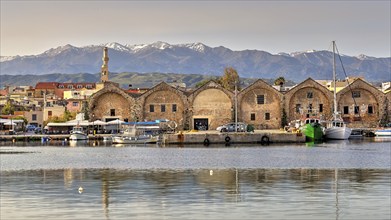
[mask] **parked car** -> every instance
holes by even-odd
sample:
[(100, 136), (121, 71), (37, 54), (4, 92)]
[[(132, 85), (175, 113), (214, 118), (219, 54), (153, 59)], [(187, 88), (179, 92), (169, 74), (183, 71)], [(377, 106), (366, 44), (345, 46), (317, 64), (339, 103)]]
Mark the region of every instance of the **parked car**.
[[(217, 131), (222, 132), (234, 132), (235, 130), (235, 123), (230, 123), (223, 125), (216, 128)], [(237, 122), (237, 132), (246, 132), (247, 130), (247, 124), (242, 122)]]
[(42, 129), (40, 127), (36, 127), (34, 130), (34, 133), (38, 134), (42, 133)]
[(34, 125), (28, 124), (26, 127), (26, 132), (34, 131), (36, 128), (36, 126)]

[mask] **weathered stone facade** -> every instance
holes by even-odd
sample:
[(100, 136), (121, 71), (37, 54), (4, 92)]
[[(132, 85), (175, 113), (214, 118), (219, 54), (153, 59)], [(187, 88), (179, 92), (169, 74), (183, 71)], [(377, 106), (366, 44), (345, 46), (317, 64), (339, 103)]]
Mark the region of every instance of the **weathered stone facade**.
[[(119, 88), (117, 83), (104, 82), (104, 88), (92, 95), (89, 101), (89, 115), (92, 120), (100, 119), (105, 120), (118, 118), (122, 120), (127, 119), (131, 121), (152, 121), (158, 119), (168, 119), (177, 123), (179, 130), (198, 129), (205, 129), (212, 130), (221, 125), (235, 120), (235, 94), (225, 89), (219, 84), (212, 80), (203, 86), (191, 92), (186, 92), (165, 83), (161, 83), (142, 94), (130, 94)], [(310, 78), (285, 93), (281, 93), (262, 80), (258, 80), (237, 94), (238, 114), (238, 121), (253, 125), (257, 129), (275, 129), (281, 127), (282, 115), (283, 110), (287, 113), (287, 122), (305, 117), (318, 116), (324, 119), (330, 119), (333, 111), (333, 92)], [(390, 106), (391, 100), (391, 91), (385, 94), (359, 78), (350, 85), (337, 93), (337, 99), (338, 111), (342, 113), (343, 118), (350, 122), (349, 127), (359, 127), (376, 126), (382, 118), (389, 124), (391, 112)], [(360, 93), (360, 97), (356, 99), (356, 104), (359, 106), (361, 121), (357, 120), (357, 114), (354, 114), (354, 103), (350, 87), (356, 94)], [(348, 114), (344, 114), (345, 106), (348, 106)]]
[(375, 127), (379, 125), (379, 120), (385, 113), (385, 95), (381, 91), (377, 89), (373, 86), (366, 82), (360, 79), (357, 79), (347, 87), (346, 87), (337, 93), (338, 106), (337, 110), (341, 113), (343, 120), (349, 123), (349, 127)]
[(384, 111), (386, 113), (382, 116), (381, 121), (383, 125), (389, 123), (391, 123), (391, 90), (387, 90), (389, 91), (385, 93), (385, 100)]
[(182, 130), (185, 125), (184, 117), (185, 111), (185, 107), (188, 106), (187, 101), (187, 97), (182, 91), (162, 82), (148, 91), (141, 95), (137, 102), (142, 106), (141, 115), (141, 120), (152, 121), (158, 119), (167, 119), (171, 121), (175, 121), (177, 123), (178, 129)]
[(313, 80), (310, 78), (299, 84), (290, 90), (284, 95), (285, 103), (285, 110), (287, 114), (288, 121), (291, 121), (312, 116), (316, 116), (326, 120), (332, 116), (333, 96), (332, 92), (325, 87)]
[[(225, 89), (219, 84), (214, 81), (210, 81), (193, 92), (189, 97), (189, 104), (190, 124), (191, 128), (205, 129), (212, 130), (223, 124), (233, 121), (234, 107), (234, 94), (231, 92)], [(198, 127), (202, 125), (202, 128)]]
[(261, 80), (257, 80), (253, 84), (241, 91), (238, 95), (238, 102), (240, 107), (238, 113), (239, 121), (254, 125), (255, 129), (269, 128), (275, 129), (279, 128), (281, 124), (282, 108), (282, 94), (274, 88), (265, 82)]
[(137, 110), (134, 109), (135, 99), (118, 87), (118, 85), (110, 82), (104, 82), (104, 88), (94, 94), (90, 97), (89, 106), (89, 118), (93, 120), (97, 119), (106, 120), (118, 119), (123, 120), (127, 119), (130, 120), (134, 120), (134, 114), (131, 113)]

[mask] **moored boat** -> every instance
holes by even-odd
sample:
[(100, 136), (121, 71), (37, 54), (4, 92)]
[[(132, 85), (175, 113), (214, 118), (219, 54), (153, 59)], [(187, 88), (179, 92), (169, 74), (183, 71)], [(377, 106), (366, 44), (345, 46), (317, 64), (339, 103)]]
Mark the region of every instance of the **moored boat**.
[(375, 135), (378, 136), (391, 136), (391, 128), (387, 128), (389, 129), (380, 129), (376, 131), (375, 130)]
[(345, 122), (342, 119), (339, 114), (337, 110), (336, 85), (336, 75), (335, 54), (335, 41), (333, 41), (333, 82), (334, 86), (333, 97), (334, 107), (333, 118), (331, 121), (327, 122), (325, 130), (325, 138), (328, 139), (334, 139), (345, 140), (349, 138), (351, 134), (352, 130), (346, 126)]
[(88, 137), (87, 133), (84, 132), (83, 127), (79, 126), (75, 126), (71, 132), (71, 134), (69, 138), (69, 140), (87, 140), (88, 138)]
[(318, 141), (323, 139), (323, 134), (324, 136), (322, 125), (321, 127), (320, 120), (316, 118), (308, 118), (304, 120), (303, 124), (300, 128), (301, 132), (306, 136), (306, 141)]
[(145, 144), (156, 143), (158, 139), (158, 137), (157, 136), (147, 135), (132, 136), (122, 135), (118, 135), (120, 136), (116, 136), (112, 137), (112, 143), (115, 144)]

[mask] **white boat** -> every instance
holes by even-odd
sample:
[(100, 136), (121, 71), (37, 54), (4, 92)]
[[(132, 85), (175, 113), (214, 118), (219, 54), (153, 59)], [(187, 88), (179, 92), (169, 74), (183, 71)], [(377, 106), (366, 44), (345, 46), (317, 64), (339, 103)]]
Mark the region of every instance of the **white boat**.
[(334, 111), (332, 120), (326, 123), (325, 134), (325, 138), (328, 139), (336, 139), (345, 140), (349, 138), (351, 134), (352, 130), (346, 126), (345, 122), (342, 119), (337, 111), (336, 89), (336, 76), (335, 55), (335, 41), (333, 41), (333, 71), (334, 95), (333, 99), (334, 103)]
[(84, 132), (82, 127), (81, 126), (77, 126), (72, 128), (74, 129), (71, 131), (71, 136), (70, 134), (69, 140), (87, 140), (88, 138), (88, 137), (87, 133)]
[(112, 137), (112, 143), (115, 144), (139, 144), (156, 143), (158, 140), (158, 136), (148, 135), (144, 134), (138, 135), (137, 129), (135, 125), (131, 127), (130, 127), (125, 130), (124, 130), (122, 134), (118, 135)]
[(387, 129), (381, 129), (376, 131), (375, 134), (377, 136), (391, 136), (391, 128)]
[(118, 136), (113, 136), (112, 139), (112, 143), (115, 144), (143, 144), (156, 143), (158, 139), (158, 137), (156, 136), (148, 135), (130, 136), (124, 135), (120, 135)]

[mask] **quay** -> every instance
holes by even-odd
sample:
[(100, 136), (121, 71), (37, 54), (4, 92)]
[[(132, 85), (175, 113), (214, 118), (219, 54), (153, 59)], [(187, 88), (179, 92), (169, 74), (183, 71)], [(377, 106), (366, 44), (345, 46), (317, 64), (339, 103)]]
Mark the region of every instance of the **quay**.
[[(174, 133), (162, 134), (160, 137), (160, 144), (164, 145), (177, 144), (202, 144), (206, 145), (213, 144), (238, 144), (243, 143), (252, 144), (289, 143), (305, 143), (305, 136), (300, 133), (293, 133), (275, 129), (272, 130), (256, 130), (253, 132), (229, 132), (207, 131), (181, 131)], [(30, 141), (53, 140), (58, 140), (60, 141), (69, 140), (69, 134), (37, 134), (23, 133), (25, 134), (7, 135), (0, 135), (0, 141), (10, 141), (14, 142), (19, 141), (29, 142)], [(102, 140), (106, 137), (109, 137), (113, 134), (97, 134), (95, 135), (89, 134), (89, 140)]]
[(202, 144), (206, 145), (213, 144), (238, 144), (242, 143), (251, 144), (259, 144), (266, 145), (272, 143), (305, 143), (305, 136), (300, 133), (294, 133), (288, 132), (281, 130), (274, 129), (272, 130), (256, 130), (253, 132), (229, 132), (207, 131), (199, 131), (181, 132), (173, 134), (165, 134), (162, 141), (164, 145), (175, 144)]

